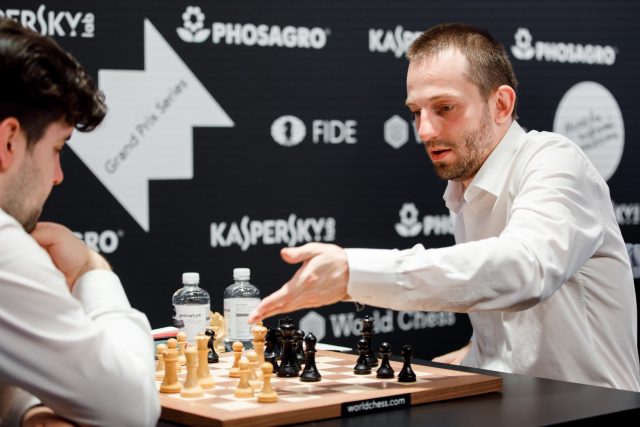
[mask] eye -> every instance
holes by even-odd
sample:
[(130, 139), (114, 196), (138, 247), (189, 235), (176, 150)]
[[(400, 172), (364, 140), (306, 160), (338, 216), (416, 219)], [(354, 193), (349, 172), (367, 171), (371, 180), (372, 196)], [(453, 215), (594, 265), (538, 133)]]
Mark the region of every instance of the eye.
[(417, 111), (412, 111), (411, 113), (413, 117), (415, 120), (419, 119), (419, 118), (421, 114), (420, 110), (415, 110)]
[(447, 113), (453, 111), (453, 110), (455, 106), (451, 104), (443, 104), (437, 108), (438, 113)]

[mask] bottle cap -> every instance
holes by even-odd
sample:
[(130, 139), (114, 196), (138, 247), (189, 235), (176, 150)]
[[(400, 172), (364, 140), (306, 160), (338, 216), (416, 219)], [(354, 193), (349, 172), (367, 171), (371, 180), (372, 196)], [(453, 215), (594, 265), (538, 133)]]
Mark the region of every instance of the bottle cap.
[(248, 268), (236, 268), (233, 270), (233, 274), (234, 280), (249, 280), (250, 278), (250, 269)]
[(189, 284), (191, 285), (195, 284), (199, 284), (200, 278), (199, 273), (195, 272), (186, 272), (182, 274), (182, 283), (185, 284)]

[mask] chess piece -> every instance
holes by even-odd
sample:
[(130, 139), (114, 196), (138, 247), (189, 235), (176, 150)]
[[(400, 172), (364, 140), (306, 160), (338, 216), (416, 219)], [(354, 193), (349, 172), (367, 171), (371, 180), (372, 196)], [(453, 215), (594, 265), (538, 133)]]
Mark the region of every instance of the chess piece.
[(276, 329), (268, 328), (265, 339), (265, 346), (264, 357), (266, 362), (270, 362), (274, 368), (273, 372), (278, 373), (277, 357), (275, 349), (278, 339)]
[(267, 332), (267, 328), (263, 326), (263, 322), (257, 322), (255, 326), (251, 330), (253, 338), (252, 342), (254, 349), (257, 353), (259, 366), (261, 366), (265, 361), (264, 352), (265, 354), (265, 339)]
[(305, 354), (303, 348), (303, 344), (305, 336), (304, 331), (300, 330), (296, 330), (294, 334), (294, 347), (295, 361), (297, 365), (299, 370), (302, 368), (302, 364), (305, 359)]
[(243, 346), (242, 342), (237, 341), (233, 343), (232, 348), (234, 355), (234, 359), (233, 364), (229, 372), (229, 377), (234, 378), (240, 378), (239, 362), (242, 355), (243, 350), (244, 346)]
[(313, 382), (320, 381), (321, 375), (318, 371), (316, 367), (315, 360), (315, 355), (316, 351), (315, 348), (317, 340), (313, 333), (309, 332), (304, 340), (305, 344), (305, 366), (303, 371), (300, 376), (300, 380), (306, 382)]
[(178, 356), (178, 352), (175, 346), (173, 347), (168, 346), (167, 350), (163, 352), (163, 357), (165, 365), (165, 374), (159, 391), (162, 393), (179, 393), (182, 387), (177, 374)]
[[(255, 389), (259, 389), (260, 385), (260, 380), (258, 376), (261, 375), (260, 365), (258, 362), (258, 358), (257, 353), (252, 349), (247, 351), (245, 355), (248, 361), (249, 365), (249, 382), (251, 386)], [(260, 375), (255, 371), (260, 371)]]
[(162, 380), (165, 375), (165, 371), (164, 354), (163, 354), (167, 349), (166, 344), (158, 344), (156, 348), (156, 356), (157, 360), (155, 378), (158, 380)]
[(249, 382), (249, 363), (246, 358), (242, 358), (239, 362), (239, 372), (240, 380), (237, 387), (234, 392), (234, 395), (239, 398), (244, 398), (253, 397), (254, 391)]
[(402, 349), (401, 353), (404, 359), (404, 363), (402, 368), (398, 376), (398, 382), (416, 382), (416, 376), (411, 367), (410, 362), (412, 354), (412, 347), (409, 345), (405, 345)]
[(182, 397), (191, 398), (200, 397), (204, 395), (204, 391), (199, 382), (198, 377), (198, 352), (194, 347), (190, 347), (185, 350), (185, 354), (187, 370), (187, 374), (185, 382), (180, 394)]
[(178, 362), (180, 366), (184, 366), (188, 363), (185, 355), (185, 350), (187, 346), (187, 336), (185, 332), (181, 331), (176, 334), (177, 343), (178, 347)]
[(259, 393), (257, 397), (257, 401), (263, 403), (272, 403), (277, 401), (278, 399), (276, 392), (273, 389), (271, 385), (271, 378), (273, 374), (273, 367), (271, 363), (266, 362), (261, 365), (262, 376), (263, 378), (263, 388)]
[(363, 337), (359, 339), (357, 346), (359, 354), (359, 356), (354, 367), (354, 374), (360, 375), (371, 374), (371, 368), (368, 364), (366, 360), (367, 343), (366, 339)]
[(361, 327), (361, 336), (365, 339), (367, 344), (365, 356), (366, 358), (366, 363), (371, 367), (378, 366), (378, 361), (372, 349), (371, 343), (371, 339), (373, 332), (373, 326), (374, 320), (369, 315), (365, 315), (362, 320)]
[(213, 347), (217, 353), (221, 353), (225, 352), (224, 341), (225, 333), (224, 316), (218, 312), (210, 312), (210, 328), (214, 331), (215, 335)]
[(178, 342), (176, 338), (169, 338), (167, 341), (167, 346), (168, 350), (176, 350), (176, 357), (177, 363), (176, 368), (176, 372), (179, 373), (182, 371), (181, 365), (180, 365), (178, 357)]
[(219, 363), (219, 357), (215, 350), (215, 345), (214, 347), (215, 339), (215, 331), (210, 328), (205, 329), (205, 333), (209, 338), (207, 343), (208, 351), (207, 359), (208, 357), (208, 363)]
[(209, 389), (214, 387), (214, 382), (213, 378), (209, 369), (208, 362), (207, 353), (208, 355), (208, 349), (207, 345), (209, 340), (209, 337), (205, 335), (198, 335), (196, 337), (198, 361), (197, 371), (197, 375), (200, 386), (204, 389)]
[(294, 343), (294, 323), (288, 318), (280, 325), (280, 329), (282, 338), (282, 357), (277, 376), (280, 377), (297, 377), (299, 374), (299, 370), (296, 361), (296, 356), (294, 352), (293, 341)]
[(386, 342), (382, 342), (379, 347), (379, 352), (382, 359), (380, 366), (376, 372), (376, 378), (394, 378), (395, 374), (393, 369), (390, 364), (389, 357), (391, 352), (389, 344)]

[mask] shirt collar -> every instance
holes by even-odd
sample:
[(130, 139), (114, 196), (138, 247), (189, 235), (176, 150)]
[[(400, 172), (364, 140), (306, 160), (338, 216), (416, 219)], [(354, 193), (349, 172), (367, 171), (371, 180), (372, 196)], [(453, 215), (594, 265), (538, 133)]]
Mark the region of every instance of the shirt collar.
[(490, 193), (497, 197), (500, 193), (505, 182), (507, 166), (511, 164), (511, 160), (514, 156), (519, 144), (518, 141), (522, 140), (526, 134), (516, 121), (514, 120), (507, 132), (481, 167), (463, 195), (461, 183), (449, 180), (443, 198), (445, 201), (447, 208), (457, 213), (465, 202), (472, 200), (483, 191)]

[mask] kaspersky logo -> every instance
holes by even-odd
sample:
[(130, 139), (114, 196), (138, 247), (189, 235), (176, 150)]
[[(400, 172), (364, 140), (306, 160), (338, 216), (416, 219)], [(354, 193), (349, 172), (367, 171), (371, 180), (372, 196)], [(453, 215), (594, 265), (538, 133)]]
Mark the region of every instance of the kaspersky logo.
[(511, 48), (511, 52), (516, 59), (527, 61), (534, 59), (538, 61), (568, 63), (577, 63), (595, 65), (606, 65), (610, 66), (614, 64), (616, 59), (617, 51), (614, 47), (608, 45), (580, 44), (568, 42), (557, 42), (537, 41), (533, 44), (533, 38), (529, 29), (520, 27), (514, 35), (515, 44)]

